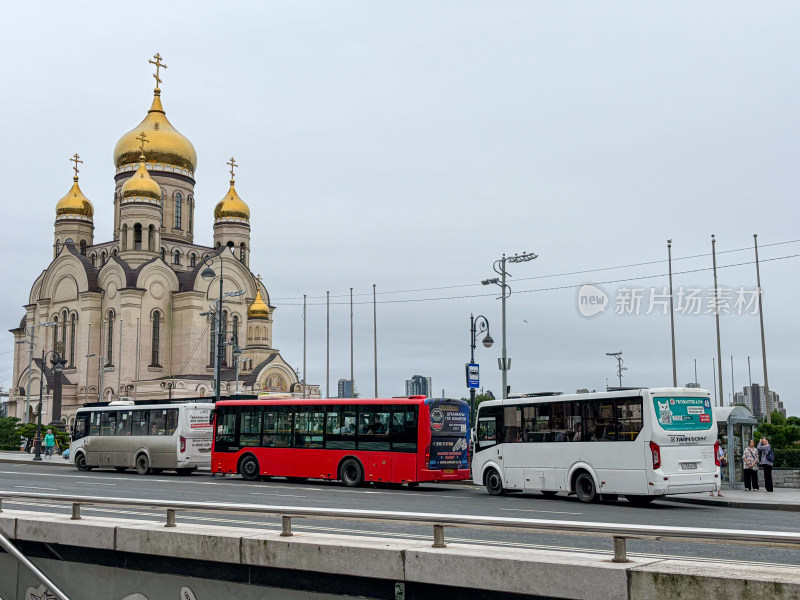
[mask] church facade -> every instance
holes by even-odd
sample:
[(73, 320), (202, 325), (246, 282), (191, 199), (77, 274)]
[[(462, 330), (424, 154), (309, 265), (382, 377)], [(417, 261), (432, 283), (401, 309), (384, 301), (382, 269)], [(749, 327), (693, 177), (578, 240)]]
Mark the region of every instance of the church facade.
[[(8, 413), (25, 421), (34, 421), (42, 387), (43, 422), (50, 422), (54, 374), (52, 359), (60, 355), (62, 366), (62, 423), (70, 425), (77, 409), (87, 402), (110, 401), (125, 397), (141, 400), (213, 396), (217, 333), (223, 346), (220, 383), (222, 397), (238, 393), (281, 392), (319, 398), (319, 386), (302, 387), (297, 375), (273, 345), (273, 311), (265, 285), (250, 271), (251, 249), (250, 209), (235, 190), (235, 159), (230, 159), (230, 189), (214, 208), (213, 247), (194, 244), (196, 151), (190, 141), (171, 125), (161, 104), (160, 69), (165, 67), (158, 53), (154, 58), (156, 85), (152, 104), (143, 121), (119, 139), (114, 150), (114, 229), (111, 241), (94, 241), (93, 205), (79, 187), (79, 157), (76, 153), (72, 188), (56, 203), (52, 261), (33, 283), (21, 323), (11, 331), (15, 341), (12, 387)], [(222, 280), (223, 301), (219, 311), (220, 276)]]

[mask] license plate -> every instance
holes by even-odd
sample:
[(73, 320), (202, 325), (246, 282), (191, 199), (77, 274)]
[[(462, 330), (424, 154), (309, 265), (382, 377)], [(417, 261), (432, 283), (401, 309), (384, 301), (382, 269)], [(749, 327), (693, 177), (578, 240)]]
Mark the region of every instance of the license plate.
[(681, 463), (681, 468), (685, 470), (695, 470), (699, 467), (697, 467), (697, 463)]
[(455, 473), (455, 469), (445, 469), (444, 472), (446, 474), (453, 474)]

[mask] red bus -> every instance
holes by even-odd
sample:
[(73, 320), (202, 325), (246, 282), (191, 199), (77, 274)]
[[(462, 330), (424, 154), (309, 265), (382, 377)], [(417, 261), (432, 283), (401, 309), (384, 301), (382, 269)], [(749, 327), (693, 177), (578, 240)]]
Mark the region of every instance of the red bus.
[(469, 407), (465, 401), (412, 396), (407, 398), (377, 399), (308, 399), (263, 397), (256, 400), (226, 400), (218, 402), (214, 410), (214, 436), (211, 459), (212, 473), (240, 473), (245, 480), (266, 479), (273, 476), (338, 480), (351, 488), (369, 482), (416, 485), (421, 482), (465, 480), (470, 477), (468, 450)]

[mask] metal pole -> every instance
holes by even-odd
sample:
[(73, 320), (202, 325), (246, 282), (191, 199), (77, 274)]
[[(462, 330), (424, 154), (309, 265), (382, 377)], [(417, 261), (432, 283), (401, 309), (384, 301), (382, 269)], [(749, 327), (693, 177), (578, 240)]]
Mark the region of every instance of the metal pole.
[(326, 397), (330, 399), (330, 296), (330, 292), (326, 290)]
[(239, 393), (239, 388), (238, 390), (239, 382), (239, 364), (240, 356), (236, 356), (234, 359), (235, 365), (235, 392), (237, 396)]
[(717, 275), (716, 258), (715, 246), (716, 242), (714, 234), (712, 237), (712, 255), (713, 265), (714, 287), (714, 298), (715, 304), (714, 308), (716, 324), (717, 350), (717, 364), (719, 380), (719, 406), (723, 406), (724, 402), (724, 397), (722, 375), (721, 343), (720, 338), (719, 311), (719, 305), (718, 296), (719, 292)]
[(136, 350), (135, 373), (134, 380), (133, 399), (136, 400), (137, 390), (137, 383), (139, 378), (140, 356), (140, 330), (141, 328), (140, 317), (137, 317), (137, 333)]
[(756, 264), (757, 282), (757, 292), (761, 335), (762, 355), (764, 378), (764, 384), (765, 400), (767, 412), (767, 423), (771, 423), (771, 405), (769, 393), (769, 389), (767, 367), (763, 314), (763, 309), (762, 290), (760, 280), (760, 272), (757, 241), (757, 234), (753, 234)]
[(218, 403), (221, 397), (221, 373), (222, 351), (223, 349), (221, 335), (222, 329), (223, 307), (223, 266), (224, 262), (223, 257), (223, 251), (219, 253), (220, 263), (220, 271), (219, 294), (216, 328), (216, 348), (215, 371), (215, 398)]
[(695, 385), (697, 388), (698, 383), (697, 370), (697, 360), (695, 357), (694, 362), (694, 373), (695, 377), (694, 378)]
[(502, 302), (501, 306), (502, 318), (502, 361), (501, 365), (502, 373), (502, 398), (506, 399), (508, 394), (507, 385), (507, 372), (508, 368), (507, 359), (506, 332), (506, 271), (505, 267), (506, 261), (506, 256), (504, 253), (501, 260), (502, 294)]
[(731, 355), (731, 402), (730, 402), (732, 406), (733, 402), (733, 394), (735, 390), (734, 375), (734, 366), (733, 355)]
[(45, 352), (44, 347), (42, 351), (40, 373), (39, 402), (38, 407), (36, 436), (34, 442), (35, 455), (33, 459), (35, 461), (42, 461), (41, 452), (41, 418), (43, 394), (43, 380), (45, 376), (44, 368)]
[(117, 395), (119, 400), (121, 395), (120, 391), (121, 381), (121, 374), (122, 362), (121, 358), (122, 354), (122, 339), (123, 321), (120, 317), (119, 324), (119, 344), (118, 349), (120, 360), (118, 360), (117, 372), (118, 376), (117, 387)]
[(378, 398), (378, 366), (377, 343), (377, 329), (376, 296), (376, 284), (373, 284), (373, 309), (374, 331), (374, 368), (375, 390), (375, 398)]
[(30, 403), (30, 393), (32, 373), (32, 364), (33, 356), (34, 338), (36, 326), (33, 325), (29, 327), (30, 329), (29, 354), (29, 362), (28, 375), (26, 399), (24, 420), (23, 423), (28, 424), (28, 419)]
[(303, 305), (303, 365), (302, 388), (302, 398), (306, 399), (306, 343), (307, 335), (306, 337), (307, 325), (307, 296), (306, 294), (302, 295), (304, 300)]
[(673, 295), (672, 264), (671, 257), (671, 238), (667, 243), (668, 249), (669, 275), (670, 310), (671, 336), (672, 357), (673, 387), (677, 387), (676, 355), (675, 346), (674, 308)]
[(350, 369), (351, 397), (355, 397), (354, 384), (354, 355), (353, 332), (353, 289), (351, 286), (350, 291)]
[(101, 329), (101, 339), (99, 359), (98, 388), (98, 401), (102, 401), (103, 395), (103, 390), (104, 372), (106, 364), (106, 358), (104, 352), (104, 348), (105, 328), (107, 319), (104, 319)]
[(751, 363), (750, 365), (750, 356), (748, 356), (748, 375), (749, 385), (752, 386)]
[(7, 552), (16, 558), (18, 562), (27, 568), (37, 579), (43, 583), (48, 593), (44, 596), (52, 595), (59, 600), (69, 600), (65, 593), (59, 588), (32, 562), (9, 541), (5, 536), (0, 533), (0, 546)]
[[(470, 316), (470, 334), (471, 332), (470, 345), (471, 350), (470, 359), (470, 364), (474, 364), (474, 351), (476, 343), (476, 334), (474, 316), (472, 313)], [(475, 406), (475, 388), (470, 387), (470, 414), (474, 424)]]
[(84, 404), (88, 404), (88, 394), (89, 372), (90, 345), (91, 337), (91, 324), (89, 321), (87, 329), (87, 343), (86, 364), (85, 387), (85, 395)]
[(717, 401), (717, 393), (716, 372), (716, 367), (715, 360), (712, 356), (712, 372), (714, 384), (714, 401), (716, 407)]

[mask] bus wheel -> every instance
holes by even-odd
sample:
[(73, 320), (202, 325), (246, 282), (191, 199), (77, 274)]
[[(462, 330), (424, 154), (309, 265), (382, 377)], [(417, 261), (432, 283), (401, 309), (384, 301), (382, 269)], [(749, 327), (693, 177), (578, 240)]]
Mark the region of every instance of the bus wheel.
[(345, 486), (350, 487), (359, 487), (363, 482), (363, 470), (361, 465), (356, 459), (347, 459), (342, 465), (340, 471), (340, 479)]
[(484, 482), (488, 492), (492, 495), (503, 495), (505, 492), (500, 474), (494, 469), (489, 469), (484, 478)]
[(76, 468), (81, 471), (88, 471), (92, 469), (87, 464), (85, 455), (83, 453), (79, 453), (76, 457), (75, 462)]
[(239, 466), (239, 473), (241, 474), (242, 478), (248, 481), (255, 481), (259, 479), (260, 469), (257, 459), (252, 455), (247, 455), (242, 460)]
[(655, 501), (655, 496), (643, 495), (625, 495), (626, 499), (635, 506), (644, 506), (650, 504), (654, 499)]
[(121, 473), (126, 471), (127, 469), (127, 467), (121, 466), (116, 466), (118, 467), (114, 467), (117, 472)]
[(150, 471), (150, 465), (148, 457), (144, 454), (140, 454), (136, 459), (136, 470), (139, 475), (147, 475)]
[(593, 502), (596, 498), (596, 488), (592, 476), (585, 472), (581, 472), (575, 479), (575, 491), (579, 500), (585, 503)]

